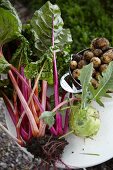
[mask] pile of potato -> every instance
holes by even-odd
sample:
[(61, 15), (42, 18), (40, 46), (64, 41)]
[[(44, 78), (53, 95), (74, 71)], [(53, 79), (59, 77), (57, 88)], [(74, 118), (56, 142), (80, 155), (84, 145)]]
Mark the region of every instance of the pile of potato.
[(84, 51), (73, 55), (72, 59), (70, 63), (70, 68), (73, 78), (77, 80), (80, 75), (80, 69), (84, 68), (82, 67), (92, 62), (94, 70), (93, 71), (92, 78), (91, 82), (95, 89), (96, 88), (97, 88), (99, 84), (99, 77), (102, 76), (102, 72), (104, 72), (109, 64), (113, 59), (113, 48), (110, 47), (110, 45), (109, 41), (105, 38), (96, 38), (92, 40), (91, 44), (89, 49), (85, 50)]

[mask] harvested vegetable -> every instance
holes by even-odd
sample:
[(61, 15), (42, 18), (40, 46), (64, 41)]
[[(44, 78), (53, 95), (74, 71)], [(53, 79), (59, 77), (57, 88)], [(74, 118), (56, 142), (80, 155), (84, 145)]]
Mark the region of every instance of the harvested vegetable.
[(84, 109), (80, 109), (78, 106), (78, 108), (76, 107), (72, 108), (71, 112), (70, 121), (70, 125), (71, 129), (75, 135), (83, 137), (90, 137), (96, 135), (100, 127), (100, 125), (99, 112), (94, 108), (90, 106), (86, 107)]
[[(22, 31), (22, 24), (15, 10), (11, 4), (8, 0), (1, 0), (0, 3), (0, 13), (1, 11), (0, 20), (0, 74), (7, 74), (8, 84), (4, 80), (0, 80), (1, 87), (0, 92), (1, 97), (3, 98), (10, 116), (14, 124), (17, 134), (17, 138), (13, 137), (20, 145), (26, 147), (28, 151), (32, 153), (35, 156), (33, 157), (42, 159), (40, 166), (48, 168), (52, 164), (55, 168), (55, 164), (59, 159), (62, 163), (61, 156), (65, 147), (68, 143), (64, 138), (60, 139), (59, 137), (66, 133), (68, 129), (68, 124), (69, 116), (68, 109), (66, 110), (65, 121), (64, 125), (62, 121), (62, 116), (58, 109), (65, 104), (69, 106), (69, 101), (77, 99), (75, 97), (65, 101), (66, 97), (66, 92), (63, 92), (62, 96), (59, 96), (59, 83), (57, 65), (57, 53), (60, 54), (72, 41), (70, 30), (63, 28), (63, 22), (60, 11), (59, 7), (48, 2), (40, 9), (35, 12), (29, 24), (25, 24)], [(54, 90), (54, 105), (53, 107), (50, 98), (47, 94), (48, 89), (51, 84)], [(52, 112), (55, 114), (51, 122), (49, 118)], [(1, 125), (6, 132), (9, 131)], [(43, 119), (44, 115), (48, 116), (47, 118)]]
[(91, 48), (94, 49), (99, 49), (103, 50), (103, 51), (108, 49), (109, 47), (109, 42), (106, 38), (102, 37), (103, 38), (99, 37), (101, 38), (96, 38), (93, 40), (92, 40), (91, 44)]
[[(113, 50), (109, 45), (109, 41), (105, 38), (97, 38), (93, 40), (92, 40), (91, 44), (91, 48), (84, 50), (78, 53), (73, 55), (72, 59), (73, 63), (75, 60), (77, 63), (76, 71), (78, 69), (80, 69), (80, 71), (83, 67), (91, 62), (93, 63), (93, 66), (94, 70), (92, 75), (93, 79), (91, 81), (94, 88), (97, 88), (100, 82), (99, 81), (100, 76), (102, 76), (102, 72), (106, 69), (110, 62), (113, 61)], [(71, 67), (70, 68), (72, 75), (72, 77), (76, 80), (78, 79), (78, 75), (77, 77), (76, 75)], [(94, 72), (95, 70), (95, 74)]]
[[(71, 106), (70, 123), (70, 130), (76, 135), (82, 137), (91, 137), (95, 135), (96, 135), (99, 130), (100, 126), (100, 122), (99, 115), (102, 113), (99, 113), (96, 109), (91, 106), (92, 101), (95, 101), (100, 105), (104, 107), (104, 105), (101, 100), (102, 97), (109, 97), (109, 95), (107, 93), (108, 90), (112, 90), (113, 88), (112, 81), (113, 83), (113, 61), (112, 61), (107, 68), (100, 77), (100, 81), (99, 85), (98, 82), (94, 79), (92, 79), (93, 68), (93, 64), (91, 63), (81, 69), (81, 71), (79, 79), (81, 83), (82, 87), (82, 90), (81, 101), (79, 104), (75, 104), (72, 108)], [(95, 88), (93, 88), (94, 85)], [(93, 86), (92, 85), (93, 82)]]

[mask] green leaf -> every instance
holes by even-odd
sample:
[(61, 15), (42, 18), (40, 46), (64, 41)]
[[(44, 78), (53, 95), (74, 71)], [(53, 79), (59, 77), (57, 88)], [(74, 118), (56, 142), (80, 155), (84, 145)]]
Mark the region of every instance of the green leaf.
[(3, 73), (7, 73), (7, 72), (9, 69), (10, 64), (9, 64), (3, 56), (0, 56), (0, 74)]
[(11, 60), (11, 62), (14, 66), (18, 68), (20, 65), (23, 66), (27, 65), (28, 64), (28, 60), (31, 52), (30, 51), (29, 43), (25, 37), (22, 36), (20, 37), (21, 43), (18, 47), (16, 51)]
[(11, 40), (16, 38), (14, 37), (16, 37), (21, 33), (22, 25), (20, 20), (15, 10), (12, 6), (10, 2), (7, 0), (0, 0), (0, 46), (1, 46), (7, 42), (11, 41)]
[(52, 127), (52, 125), (53, 125), (55, 121), (54, 116), (55, 114), (53, 112), (47, 111), (45, 111), (41, 114), (40, 119), (43, 119), (46, 124), (50, 126), (48, 127)]
[(89, 85), (92, 77), (93, 68), (93, 64), (91, 63), (89, 64), (88, 65), (83, 67), (83, 69), (81, 69), (79, 80), (80, 80), (82, 87), (81, 104), (81, 108), (84, 108), (86, 105), (89, 93), (88, 92)]
[(112, 61), (107, 68), (105, 72), (103, 72), (103, 77), (100, 77), (100, 82), (98, 88), (96, 89), (90, 87), (90, 91), (92, 94), (92, 99), (90, 100), (96, 100), (97, 103), (100, 104), (101, 97), (105, 97), (103, 96), (108, 97), (110, 96), (107, 96), (106, 92), (109, 90), (113, 90), (113, 61)]
[(50, 53), (48, 58), (48, 56), (47, 52), (45, 55), (43, 55), (41, 59), (35, 62), (32, 62), (30, 63), (26, 66), (24, 71), (27, 78), (35, 78), (39, 74), (41, 69), (44, 63), (44, 67), (41, 75), (40, 80), (46, 80), (49, 84), (53, 84), (53, 71), (52, 58), (50, 58)]
[(56, 46), (60, 48), (62, 48), (67, 44), (72, 42), (71, 34), (69, 29), (63, 29), (63, 21), (61, 17), (61, 13), (59, 7), (56, 5), (52, 5), (49, 1), (44, 5), (41, 8), (35, 12), (30, 24), (31, 24), (31, 30), (34, 37), (34, 43), (36, 50), (36, 54), (38, 54), (38, 56), (42, 56), (48, 49), (48, 48), (52, 46), (52, 22), (54, 22), (54, 41)]

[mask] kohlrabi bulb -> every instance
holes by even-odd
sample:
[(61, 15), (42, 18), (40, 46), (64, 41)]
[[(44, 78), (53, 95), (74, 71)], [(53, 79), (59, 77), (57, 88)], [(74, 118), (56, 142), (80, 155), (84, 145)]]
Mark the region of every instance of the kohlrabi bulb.
[(70, 116), (70, 120), (69, 125), (71, 130), (73, 130), (73, 133), (78, 136), (83, 137), (90, 137), (96, 135), (99, 130), (100, 126), (99, 112), (94, 108), (90, 106), (89, 106), (84, 109), (80, 109), (77, 107), (72, 107)]

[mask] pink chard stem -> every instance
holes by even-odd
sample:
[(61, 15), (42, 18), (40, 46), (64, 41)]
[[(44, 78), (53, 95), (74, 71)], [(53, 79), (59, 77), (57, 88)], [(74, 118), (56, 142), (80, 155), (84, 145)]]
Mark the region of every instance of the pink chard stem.
[[(54, 93), (55, 107), (59, 104), (59, 94), (58, 85), (59, 87), (58, 82), (58, 74), (56, 60), (56, 53), (54, 50), (53, 55), (53, 66), (54, 80)], [(56, 130), (58, 134), (58, 135), (62, 135), (63, 134), (62, 125), (62, 117), (60, 113), (56, 113)], [(52, 45), (54, 49), (54, 17), (53, 15), (52, 22)]]
[(37, 136), (39, 132), (38, 128), (35, 121), (31, 111), (25, 99), (24, 98), (24, 97), (18, 86), (18, 85), (11, 71), (11, 70), (7, 73), (9, 73), (9, 76), (15, 89), (20, 100), (22, 105), (23, 105), (23, 107), (29, 120), (31, 127), (33, 136)]
[[(10, 64), (10, 69), (15, 73), (24, 84), (28, 89), (31, 94), (32, 90), (30, 86), (29, 85), (21, 75), (16, 68), (11, 65)], [(37, 104), (41, 112), (43, 112), (44, 111), (42, 107), (40, 102), (35, 94), (33, 94), (33, 98)]]

